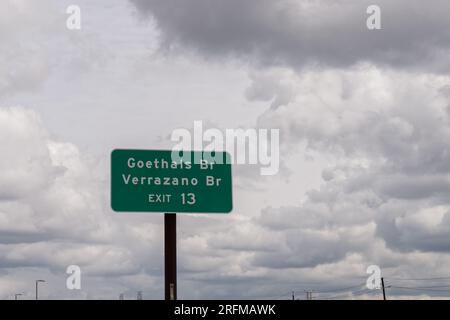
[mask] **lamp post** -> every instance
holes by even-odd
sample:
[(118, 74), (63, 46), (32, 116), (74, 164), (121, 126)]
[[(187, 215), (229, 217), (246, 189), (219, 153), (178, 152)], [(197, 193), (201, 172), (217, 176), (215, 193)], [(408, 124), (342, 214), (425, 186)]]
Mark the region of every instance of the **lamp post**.
[(47, 281), (43, 280), (37, 280), (35, 281), (36, 295), (36, 300), (38, 300), (38, 284), (40, 283), (44, 283)]

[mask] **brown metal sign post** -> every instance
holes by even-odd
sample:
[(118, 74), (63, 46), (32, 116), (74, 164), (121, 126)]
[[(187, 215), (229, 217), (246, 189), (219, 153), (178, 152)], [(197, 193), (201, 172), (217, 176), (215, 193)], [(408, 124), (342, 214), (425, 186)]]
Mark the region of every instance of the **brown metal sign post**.
[(172, 213), (166, 213), (164, 216), (165, 234), (164, 232), (165, 240), (165, 248), (164, 246), (165, 254), (165, 300), (177, 300), (177, 251), (176, 244), (177, 240), (176, 233), (176, 214)]

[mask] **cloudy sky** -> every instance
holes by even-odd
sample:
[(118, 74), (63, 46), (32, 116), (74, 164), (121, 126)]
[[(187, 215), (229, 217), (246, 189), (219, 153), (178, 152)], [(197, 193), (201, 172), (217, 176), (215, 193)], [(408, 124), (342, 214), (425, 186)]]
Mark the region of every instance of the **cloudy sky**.
[[(293, 290), (303, 299), (305, 290), (313, 290), (316, 298), (380, 299), (380, 290), (365, 290), (367, 266), (379, 265), (390, 288), (387, 293), (392, 298), (450, 297), (450, 37), (450, 2), (446, 0), (359, 0), (112, 0), (104, 1), (72, 0), (2, 0), (0, 8), (0, 299), (11, 299), (15, 293), (24, 293), (23, 299), (34, 299), (34, 280), (42, 278), (41, 297), (49, 299), (117, 299), (120, 293), (131, 299), (141, 290), (146, 299), (163, 299), (163, 215), (116, 214), (109, 207), (109, 158), (113, 148), (171, 148), (170, 134), (176, 128), (192, 128), (195, 119), (222, 130), (237, 128), (272, 128), (280, 130), (280, 172), (275, 176), (262, 176), (252, 166), (234, 168), (234, 211), (228, 215), (184, 215), (179, 217), (179, 299), (288, 298)], [(82, 268), (82, 290), (66, 290), (67, 266), (78, 265)], [(381, 8), (382, 30), (368, 30), (366, 8), (373, 3)], [(73, 3), (81, 8), (81, 30), (68, 30), (66, 8)]]

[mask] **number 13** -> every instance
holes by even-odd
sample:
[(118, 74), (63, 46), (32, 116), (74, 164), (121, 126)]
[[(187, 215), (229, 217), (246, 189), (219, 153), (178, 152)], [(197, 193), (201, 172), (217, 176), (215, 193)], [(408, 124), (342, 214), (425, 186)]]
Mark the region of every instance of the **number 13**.
[(181, 194), (182, 200), (182, 204), (187, 204), (192, 205), (196, 203), (196, 198), (194, 193), (190, 193), (186, 194), (187, 193), (183, 193)]

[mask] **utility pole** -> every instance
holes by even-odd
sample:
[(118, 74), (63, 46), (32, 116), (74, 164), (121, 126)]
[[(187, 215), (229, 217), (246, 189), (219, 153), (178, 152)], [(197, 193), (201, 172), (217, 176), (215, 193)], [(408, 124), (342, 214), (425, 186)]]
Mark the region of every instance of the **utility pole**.
[(385, 278), (381, 277), (382, 290), (383, 294), (383, 300), (388, 300), (386, 299), (385, 288), (384, 279)]

